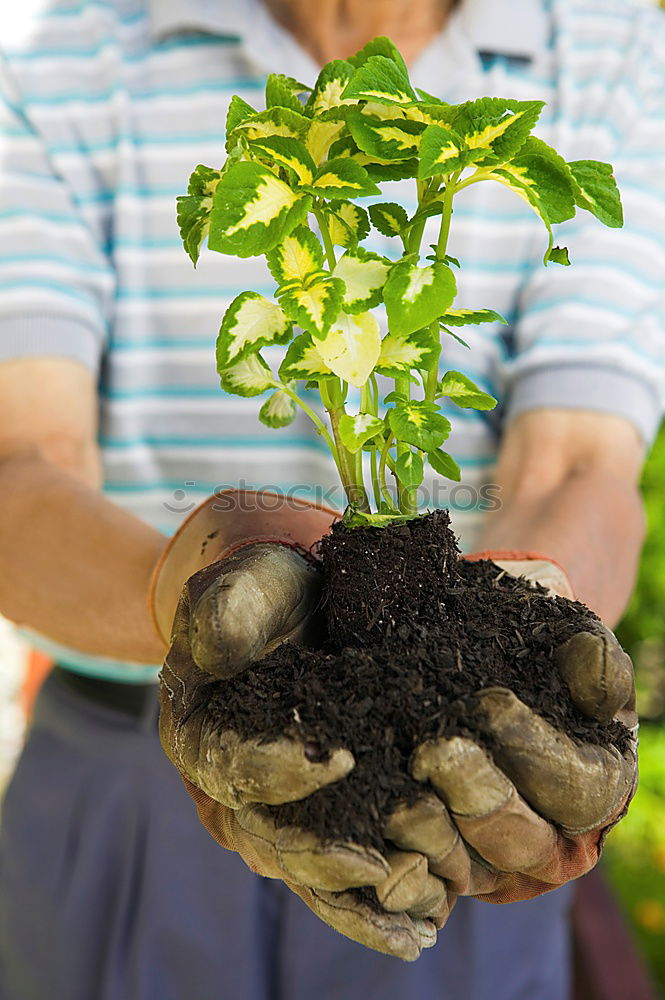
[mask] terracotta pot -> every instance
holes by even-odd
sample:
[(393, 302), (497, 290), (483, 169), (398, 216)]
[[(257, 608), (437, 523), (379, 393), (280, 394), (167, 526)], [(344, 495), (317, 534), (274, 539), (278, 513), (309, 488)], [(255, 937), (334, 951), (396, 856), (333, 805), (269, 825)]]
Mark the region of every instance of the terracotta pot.
[(309, 550), (341, 515), (332, 509), (306, 500), (287, 497), (272, 493), (230, 489), (209, 497), (190, 514), (167, 545), (152, 575), (148, 597), (151, 616), (159, 635), (168, 643), (178, 600), (185, 581), (196, 572), (228, 555), (240, 546), (249, 542), (280, 540)]

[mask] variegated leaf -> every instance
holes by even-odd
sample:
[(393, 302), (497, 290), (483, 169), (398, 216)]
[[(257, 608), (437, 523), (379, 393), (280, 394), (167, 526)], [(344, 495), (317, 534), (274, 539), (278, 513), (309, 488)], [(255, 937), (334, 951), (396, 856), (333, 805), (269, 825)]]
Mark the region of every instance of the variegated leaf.
[(473, 160), (473, 153), (465, 149), (461, 140), (451, 129), (438, 124), (428, 125), (423, 134), (420, 146), (420, 161), (418, 171), (418, 175), (420, 179), (451, 173), (464, 167)]
[(344, 312), (355, 313), (363, 312), (378, 305), (382, 297), (382, 289), (391, 266), (390, 262), (377, 254), (366, 251), (361, 248), (347, 251), (339, 260), (334, 270), (334, 275), (343, 280), (346, 289), (342, 304)]
[(368, 235), (370, 230), (369, 218), (365, 209), (351, 202), (331, 202), (327, 203), (324, 215), (331, 239), (334, 245), (347, 248), (354, 247)]
[(304, 144), (296, 139), (277, 136), (252, 140), (249, 145), (249, 152), (254, 157), (264, 160), (268, 166), (274, 163), (285, 168), (297, 184), (311, 184), (316, 170), (316, 167)]
[(231, 365), (221, 372), (221, 385), (224, 390), (229, 393), (247, 397), (259, 395), (276, 385), (273, 375), (268, 365), (258, 353), (253, 353)]
[(459, 106), (451, 123), (455, 133), (460, 137), (466, 149), (474, 151), (474, 163), (499, 163), (510, 159), (520, 150), (536, 123), (544, 106), (543, 101), (518, 101), (492, 97), (484, 97)]
[(343, 93), (345, 97), (390, 104), (407, 104), (417, 101), (417, 97), (412, 88), (407, 73), (398, 63), (383, 55), (372, 55), (355, 70)]
[(277, 293), (281, 304), (289, 317), (317, 339), (325, 338), (340, 309), (344, 293), (344, 283), (338, 278), (319, 274), (300, 284), (290, 284), (279, 289)]
[(340, 312), (333, 323), (325, 339), (319, 343), (319, 350), (326, 365), (338, 376), (355, 387), (360, 387), (365, 384), (378, 359), (381, 344), (378, 320), (371, 312), (354, 315)]
[(436, 262), (424, 268), (407, 260), (403, 260), (394, 265), (391, 270), (384, 288), (384, 299), (386, 306), (390, 331), (394, 334), (405, 334), (424, 328), (448, 310), (454, 299), (456, 292), (456, 283), (454, 275), (447, 265)]
[(496, 322), (506, 324), (507, 320), (499, 313), (489, 309), (476, 310), (464, 309), (449, 309), (441, 318), (441, 323), (448, 326), (459, 327), (469, 325), (477, 325), (485, 323)]
[(325, 65), (321, 71), (308, 101), (307, 108), (315, 116), (329, 110), (343, 105), (355, 103), (352, 98), (346, 98), (342, 96), (344, 90), (353, 72), (353, 66), (345, 60), (333, 60)]
[(398, 441), (411, 445), (425, 452), (429, 452), (439, 448), (449, 435), (451, 428), (449, 420), (441, 413), (436, 405), (425, 401), (409, 400), (403, 400), (387, 412), (388, 424)]
[(195, 267), (199, 257), (201, 247), (208, 233), (214, 194), (222, 175), (220, 171), (199, 164), (190, 177), (188, 188), (188, 195), (177, 197), (177, 219), (183, 244)]
[(400, 378), (409, 377), (412, 371), (424, 371), (430, 368), (437, 358), (440, 350), (439, 340), (427, 329), (423, 329), (400, 335), (392, 332), (382, 339), (380, 355), (376, 367), (376, 371), (381, 374), (392, 378)]
[(349, 158), (360, 164), (367, 172), (371, 179), (376, 182), (393, 181), (413, 177), (417, 169), (417, 160), (411, 159), (390, 161), (371, 156), (358, 148), (354, 139), (350, 136), (344, 136), (334, 142), (330, 149), (330, 157)]
[(303, 186), (305, 190), (318, 197), (333, 199), (355, 198), (379, 193), (379, 188), (370, 178), (367, 172), (360, 164), (349, 158), (342, 157), (326, 161), (320, 166), (311, 184)]
[(303, 105), (300, 99), (301, 95), (309, 94), (311, 88), (286, 75), (273, 73), (268, 76), (266, 83), (266, 108), (277, 107), (286, 108), (303, 115)]
[(296, 404), (290, 395), (282, 389), (278, 389), (268, 398), (259, 411), (259, 420), (268, 427), (274, 428), (278, 428), (286, 426), (292, 423), (296, 415)]
[(402, 75), (408, 77), (408, 70), (403, 58), (397, 47), (391, 39), (385, 36), (377, 36), (372, 39), (348, 60), (353, 67), (357, 68), (365, 64), (371, 56), (382, 56), (394, 62)]
[(231, 364), (262, 347), (272, 343), (285, 343), (291, 338), (292, 324), (280, 306), (253, 291), (245, 291), (236, 297), (227, 309), (222, 322), (217, 341), (217, 367), (220, 372)]
[(298, 194), (260, 163), (242, 162), (234, 165), (225, 172), (218, 184), (213, 201), (208, 242), (210, 249), (242, 257), (258, 255), (270, 250), (289, 232), (304, 220), (310, 205), (310, 197)]
[(336, 377), (321, 356), (318, 342), (314, 341), (310, 334), (305, 333), (296, 337), (289, 346), (279, 370), (280, 377), (286, 381), (303, 379), (307, 381), (318, 382)]
[(349, 114), (348, 123), (349, 130), (358, 147), (370, 157), (388, 161), (408, 159), (417, 155), (420, 143), (420, 138), (425, 129), (423, 124), (402, 119), (384, 119), (369, 115), (364, 111), (355, 109)]
[(300, 284), (313, 275), (322, 276), (324, 264), (324, 253), (317, 237), (307, 226), (300, 226), (294, 230), (266, 255), (267, 263), (272, 275), (281, 287), (293, 282)]
[(492, 410), (498, 402), (494, 397), (480, 389), (468, 376), (456, 371), (449, 371), (444, 376), (437, 390), (437, 397), (446, 396), (457, 405), (461, 407), (479, 410)]
[(339, 432), (343, 445), (352, 453), (357, 453), (369, 441), (378, 435), (382, 435), (385, 427), (384, 422), (381, 418), (367, 413), (345, 414), (339, 419)]
[(301, 138), (306, 135), (311, 123), (310, 119), (302, 113), (289, 109), (278, 107), (272, 107), (240, 122), (234, 130), (234, 134), (241, 134), (248, 140), (278, 136), (290, 138)]
[(331, 146), (338, 139), (347, 125), (343, 119), (333, 120), (322, 120), (316, 117), (310, 124), (305, 140), (306, 146), (312, 158), (317, 165), (322, 163), (328, 154)]
[(405, 209), (400, 204), (389, 202), (373, 204), (369, 208), (369, 214), (372, 224), (383, 236), (390, 237), (399, 236), (406, 233), (409, 225), (409, 220)]

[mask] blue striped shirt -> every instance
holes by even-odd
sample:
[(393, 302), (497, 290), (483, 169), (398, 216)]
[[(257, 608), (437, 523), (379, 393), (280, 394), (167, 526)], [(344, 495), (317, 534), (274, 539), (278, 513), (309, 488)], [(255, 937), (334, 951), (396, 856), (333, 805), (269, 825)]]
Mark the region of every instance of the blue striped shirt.
[[(268, 71), (284, 72), (311, 83), (319, 68), (255, 0), (32, 0), (0, 21), (0, 359), (39, 354), (73, 358), (98, 373), (104, 490), (114, 501), (170, 534), (193, 505), (220, 486), (242, 484), (303, 493), (342, 505), (333, 463), (305, 417), (279, 431), (267, 430), (256, 420), (260, 399), (228, 397), (220, 389), (212, 354), (220, 317), (232, 297), (247, 287), (269, 294), (274, 286), (261, 260), (237, 260), (204, 251), (197, 273), (180, 247), (174, 204), (194, 164), (223, 162), (225, 113), (232, 93), (258, 106)], [(625, 229), (609, 231), (585, 213), (562, 227), (557, 240), (569, 245), (573, 268), (542, 267), (545, 235), (529, 208), (501, 185), (474, 185), (458, 196), (449, 251), (462, 262), (457, 306), (498, 309), (509, 320), (508, 327), (484, 326), (470, 331), (471, 353), (451, 338), (444, 346), (443, 367), (463, 370), (500, 399), (500, 408), (490, 415), (448, 407), (454, 429), (448, 446), (463, 467), (462, 487), (436, 477), (426, 480), (423, 503), (451, 506), (464, 543), (471, 546), (483, 500), (478, 490), (490, 480), (502, 421), (538, 406), (585, 408), (626, 417), (648, 442), (661, 419), (665, 354), (665, 19), (659, 11), (621, 0), (463, 0), (446, 27), (411, 67), (415, 84), (452, 102), (489, 94), (548, 102), (536, 132), (570, 160), (594, 158), (613, 162), (624, 200)], [(104, 676), (142, 677), (146, 673), (56, 650), (61, 661)], [(386, 185), (386, 195), (412, 209), (416, 201), (412, 182)], [(389, 242), (377, 237), (374, 248), (393, 254)], [(277, 348), (266, 351), (268, 361), (280, 357)]]

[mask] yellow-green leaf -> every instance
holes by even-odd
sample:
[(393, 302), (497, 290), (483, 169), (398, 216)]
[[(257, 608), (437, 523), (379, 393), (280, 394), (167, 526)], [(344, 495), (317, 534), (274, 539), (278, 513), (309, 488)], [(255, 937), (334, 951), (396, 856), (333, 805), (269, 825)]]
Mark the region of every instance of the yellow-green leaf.
[(295, 229), (278, 245), (266, 255), (268, 266), (272, 275), (280, 286), (286, 285), (294, 281), (300, 284), (313, 275), (321, 275), (324, 264), (324, 255), (320, 242), (314, 233), (306, 226), (300, 226)]
[(351, 453), (356, 453), (361, 450), (364, 444), (376, 436), (383, 433), (385, 424), (381, 418), (367, 413), (345, 414), (340, 418), (338, 430), (343, 444)]
[(466, 309), (449, 309), (441, 318), (441, 323), (447, 326), (459, 327), (469, 325), (476, 325), (493, 322), (498, 322), (503, 324), (507, 323), (506, 319), (499, 313), (489, 309), (476, 310)]
[(423, 371), (429, 369), (436, 360), (440, 350), (440, 344), (438, 338), (433, 336), (429, 330), (424, 329), (405, 334), (398, 334), (390, 333), (382, 339), (380, 355), (376, 367), (376, 371), (383, 375), (394, 378), (401, 378), (408, 377), (412, 371)]
[(189, 179), (188, 194), (177, 198), (177, 219), (183, 244), (195, 267), (197, 263), (201, 247), (208, 233), (214, 194), (222, 175), (221, 171), (199, 164)]
[(324, 214), (330, 237), (334, 245), (347, 248), (354, 247), (368, 235), (370, 230), (369, 218), (365, 209), (350, 202), (328, 202)]
[(444, 376), (437, 391), (437, 397), (446, 396), (457, 405), (461, 407), (479, 410), (492, 410), (496, 405), (497, 401), (494, 397), (480, 389), (469, 377), (457, 371), (449, 371)]
[(392, 59), (382, 55), (372, 55), (355, 71), (342, 96), (390, 104), (407, 104), (417, 101), (417, 97), (411, 86), (405, 69)]
[(258, 353), (253, 353), (231, 365), (222, 371), (220, 380), (222, 388), (229, 393), (247, 397), (260, 395), (276, 384), (269, 366)]
[(344, 311), (351, 313), (363, 312), (378, 305), (382, 297), (382, 289), (391, 266), (389, 261), (376, 254), (366, 251), (361, 248), (347, 251), (337, 262), (334, 272), (335, 276), (342, 279), (345, 285), (345, 292), (342, 304)]
[(360, 387), (365, 384), (379, 357), (381, 343), (378, 320), (371, 312), (354, 315), (339, 313), (325, 339), (319, 343), (319, 350), (325, 363), (335, 374), (355, 387)]
[(263, 346), (273, 343), (285, 343), (291, 338), (292, 324), (280, 306), (253, 291), (245, 291), (236, 297), (227, 309), (222, 322), (217, 341), (217, 366), (219, 371)]
[(325, 65), (321, 71), (307, 105), (308, 110), (315, 116), (334, 108), (345, 105), (355, 103), (353, 99), (343, 97), (343, 92), (353, 72), (353, 68), (350, 63), (345, 60), (333, 60)]
[(456, 283), (454, 275), (447, 265), (436, 262), (424, 268), (405, 259), (395, 264), (391, 270), (384, 288), (384, 300), (386, 305), (390, 332), (396, 334), (405, 334), (424, 328), (448, 310), (454, 299), (456, 292)]
[(344, 292), (344, 283), (338, 278), (320, 274), (300, 284), (290, 284), (277, 290), (280, 302), (288, 316), (305, 330), (318, 339), (325, 337), (340, 309)]
[(338, 199), (361, 197), (379, 193), (379, 189), (362, 166), (350, 158), (339, 157), (335, 159), (327, 161), (320, 166), (314, 179), (310, 185), (305, 186), (305, 190), (318, 197)]
[(250, 141), (249, 150), (251, 156), (264, 160), (268, 166), (274, 163), (287, 169), (298, 184), (311, 184), (316, 170), (315, 165), (305, 146), (300, 140), (278, 136), (271, 136)]
[(278, 428), (286, 426), (292, 423), (296, 415), (296, 405), (292, 397), (282, 389), (278, 389), (270, 396), (260, 409), (259, 416), (259, 420), (265, 425), (272, 428)]
[(320, 352), (318, 342), (314, 341), (310, 334), (305, 333), (296, 337), (289, 346), (279, 370), (280, 377), (285, 381), (303, 379), (309, 381), (320, 381), (336, 377), (323, 359)]

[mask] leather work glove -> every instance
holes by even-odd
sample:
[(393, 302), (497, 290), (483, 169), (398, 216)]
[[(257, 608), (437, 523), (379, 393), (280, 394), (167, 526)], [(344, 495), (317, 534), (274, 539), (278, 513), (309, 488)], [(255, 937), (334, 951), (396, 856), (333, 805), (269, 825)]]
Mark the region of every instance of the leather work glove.
[[(428, 870), (427, 858), (420, 852), (395, 850), (384, 856), (377, 850), (352, 843), (321, 842), (314, 834), (294, 828), (277, 828), (265, 806), (298, 800), (331, 783), (343, 779), (355, 765), (350, 751), (337, 748), (324, 763), (308, 757), (307, 745), (286, 735), (270, 742), (241, 738), (235, 731), (219, 732), (207, 709), (212, 682), (235, 675), (287, 639), (304, 640), (320, 595), (317, 569), (291, 547), (270, 541), (244, 544), (227, 557), (195, 573), (187, 580), (177, 607), (169, 651), (161, 675), (160, 737), (164, 749), (183, 777), (205, 827), (221, 845), (240, 854), (250, 868), (263, 876), (282, 879), (319, 917), (340, 932), (373, 949), (411, 960), (436, 941), (436, 929), (445, 923), (453, 901), (444, 882)], [(346, 889), (373, 885), (384, 908), (366, 905)]]
[[(479, 725), (492, 739), (492, 756), (470, 738), (456, 737), (428, 741), (415, 750), (411, 763), (413, 777), (431, 786), (413, 807), (399, 807), (391, 819), (388, 835), (400, 847), (428, 855), (430, 870), (446, 880), (452, 891), (499, 904), (531, 898), (584, 874), (596, 864), (606, 832), (624, 815), (637, 784), (635, 691), (632, 665), (611, 631), (599, 624), (597, 630), (577, 633), (558, 649), (552, 669), (559, 670), (578, 709), (589, 718), (603, 722), (618, 719), (631, 731), (631, 741), (623, 756), (617, 749), (577, 743), (545, 721), (508, 689), (493, 686), (479, 694)], [(545, 558), (513, 553), (483, 553), (470, 558), (491, 558), (505, 572), (535, 580), (562, 597), (574, 598), (571, 586), (562, 569)]]

